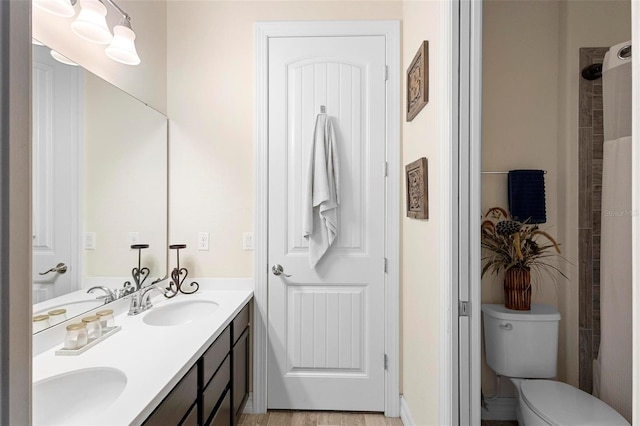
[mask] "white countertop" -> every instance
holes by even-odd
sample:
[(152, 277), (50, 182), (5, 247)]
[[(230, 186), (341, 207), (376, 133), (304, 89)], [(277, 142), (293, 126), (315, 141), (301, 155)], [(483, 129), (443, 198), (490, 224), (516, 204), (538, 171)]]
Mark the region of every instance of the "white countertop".
[[(118, 425), (141, 424), (210, 346), (253, 295), (252, 290), (209, 290), (201, 288), (197, 293), (190, 295), (180, 294), (172, 299), (166, 300), (161, 295), (153, 298), (154, 306), (149, 312), (164, 304), (188, 300), (206, 300), (215, 302), (220, 306), (210, 316), (184, 325), (172, 326), (149, 326), (142, 321), (146, 312), (130, 317), (126, 313), (116, 316), (116, 325), (122, 326), (122, 330), (78, 356), (56, 356), (54, 352), (62, 347), (62, 342), (55, 347), (39, 354), (33, 358), (33, 382), (75, 370), (98, 367), (116, 368), (127, 375), (126, 387), (115, 402), (105, 410), (82, 421), (81, 425)], [(98, 382), (95, 391), (100, 392)]]

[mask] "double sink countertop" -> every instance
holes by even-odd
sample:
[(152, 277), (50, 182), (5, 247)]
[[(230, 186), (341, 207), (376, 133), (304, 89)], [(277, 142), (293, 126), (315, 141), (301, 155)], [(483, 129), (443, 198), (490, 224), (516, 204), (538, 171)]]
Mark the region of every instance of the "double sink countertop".
[[(252, 289), (231, 290), (219, 289), (213, 286), (204, 286), (197, 292), (190, 295), (180, 294), (170, 300), (161, 295), (152, 298), (154, 306), (148, 310), (135, 316), (128, 316), (126, 310), (116, 311), (115, 323), (123, 329), (81, 354), (74, 356), (56, 356), (54, 352), (62, 347), (63, 341), (33, 357), (33, 380), (34, 386), (40, 381), (63, 374), (85, 369), (101, 368), (118, 370), (126, 375), (126, 385), (115, 401), (107, 407), (102, 407), (86, 416), (74, 416), (74, 405), (79, 401), (70, 401), (67, 406), (60, 406), (59, 410), (69, 410), (69, 416), (64, 419), (64, 424), (101, 425), (118, 425), (141, 424), (189, 370), (253, 296)], [(218, 306), (214, 311), (185, 324), (165, 326), (149, 325), (143, 321), (145, 315), (163, 306), (188, 301), (215, 302)], [(101, 384), (97, 375), (95, 383), (87, 383), (83, 392), (101, 394)], [(39, 407), (34, 397), (34, 419), (42, 417), (36, 414)], [(52, 415), (48, 418), (65, 418)], [(86, 412), (85, 406), (81, 411)]]

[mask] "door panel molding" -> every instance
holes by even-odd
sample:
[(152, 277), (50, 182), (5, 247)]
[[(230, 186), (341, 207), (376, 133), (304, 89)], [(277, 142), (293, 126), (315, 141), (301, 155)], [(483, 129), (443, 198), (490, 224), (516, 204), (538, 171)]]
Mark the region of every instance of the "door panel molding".
[(385, 282), (385, 351), (389, 359), (385, 379), (385, 415), (393, 417), (399, 416), (399, 303), (399, 295), (400, 199), (400, 105), (400, 21), (306, 21), (301, 22), (264, 22), (255, 24), (256, 72), (255, 160), (256, 160), (254, 246), (255, 301), (254, 308), (254, 363), (253, 410), (256, 414), (266, 412), (267, 404), (267, 354), (268, 334), (267, 309), (268, 291), (267, 286), (268, 272), (268, 145), (268, 50), (269, 38), (278, 37), (323, 36), (384, 36), (386, 45), (386, 60), (389, 71), (387, 83), (386, 134), (386, 158), (389, 165), (386, 192), (385, 257), (389, 260)]

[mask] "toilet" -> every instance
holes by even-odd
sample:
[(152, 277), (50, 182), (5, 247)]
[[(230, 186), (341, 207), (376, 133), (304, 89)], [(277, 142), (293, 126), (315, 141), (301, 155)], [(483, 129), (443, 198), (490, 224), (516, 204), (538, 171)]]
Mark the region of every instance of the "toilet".
[(508, 377), (517, 389), (518, 395), (517, 419), (520, 426), (587, 426), (629, 426), (628, 422), (617, 412), (601, 400), (568, 384), (552, 380), (556, 375), (557, 362), (558, 334), (560, 315), (554, 306), (542, 304), (531, 304), (531, 311), (514, 311), (497, 304), (482, 304), (486, 357), (489, 367), (498, 375)]

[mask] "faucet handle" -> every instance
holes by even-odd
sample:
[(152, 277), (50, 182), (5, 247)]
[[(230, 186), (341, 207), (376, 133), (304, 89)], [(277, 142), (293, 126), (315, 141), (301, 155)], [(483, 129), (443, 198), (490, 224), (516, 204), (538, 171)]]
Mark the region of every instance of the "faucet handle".
[(140, 307), (144, 310), (145, 310), (152, 307), (153, 306), (151, 301), (150, 294), (154, 291), (158, 291), (162, 294), (165, 295), (165, 290), (159, 287), (155, 286), (149, 286), (143, 291), (140, 303)]
[(113, 302), (116, 298), (116, 296), (114, 292), (109, 288), (105, 286), (94, 286), (87, 290), (87, 293), (92, 293), (96, 290), (100, 290), (104, 292), (106, 294), (102, 296), (98, 296), (97, 299), (104, 299), (106, 303)]

